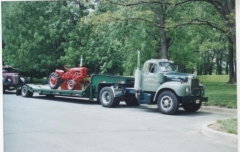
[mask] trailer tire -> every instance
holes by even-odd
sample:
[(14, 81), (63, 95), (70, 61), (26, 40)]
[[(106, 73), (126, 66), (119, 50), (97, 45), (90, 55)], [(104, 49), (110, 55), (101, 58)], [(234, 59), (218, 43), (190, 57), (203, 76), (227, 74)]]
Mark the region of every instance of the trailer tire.
[(103, 107), (110, 107), (108, 108), (112, 107), (115, 107), (119, 105), (120, 101), (118, 98), (114, 99), (114, 95), (113, 91), (111, 87), (104, 87), (100, 92), (100, 94), (99, 98), (100, 102)]
[(195, 103), (191, 104), (182, 104), (183, 109), (187, 112), (195, 112), (199, 110), (202, 104), (201, 102), (198, 104)]
[(33, 96), (33, 92), (29, 91), (27, 86), (25, 85), (23, 85), (21, 89), (21, 93), (23, 97), (32, 97)]
[(177, 96), (171, 91), (166, 90), (168, 91), (163, 91), (158, 97), (157, 102), (158, 108), (161, 113), (166, 114), (172, 115), (176, 113), (178, 111), (179, 105), (179, 100)]
[(139, 106), (139, 104), (136, 98), (135, 97), (133, 98), (126, 98), (124, 99), (125, 103), (129, 106)]
[(61, 80), (59, 76), (56, 72), (52, 72), (49, 77), (49, 85), (51, 89), (57, 89), (60, 85)]

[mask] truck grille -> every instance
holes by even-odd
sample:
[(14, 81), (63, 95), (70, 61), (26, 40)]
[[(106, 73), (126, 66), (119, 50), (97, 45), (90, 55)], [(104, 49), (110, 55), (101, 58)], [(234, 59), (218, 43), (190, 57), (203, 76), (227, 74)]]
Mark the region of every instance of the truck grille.
[(12, 75), (12, 81), (14, 85), (17, 85), (18, 83), (18, 75)]
[(191, 90), (191, 95), (194, 96), (202, 96), (203, 90), (203, 86), (199, 86), (199, 79), (192, 79)]

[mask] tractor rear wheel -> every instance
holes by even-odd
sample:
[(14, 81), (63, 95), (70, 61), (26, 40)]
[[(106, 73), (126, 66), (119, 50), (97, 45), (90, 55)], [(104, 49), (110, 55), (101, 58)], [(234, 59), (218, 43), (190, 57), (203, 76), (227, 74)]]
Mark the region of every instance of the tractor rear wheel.
[(60, 85), (61, 80), (58, 74), (54, 72), (50, 74), (49, 79), (49, 85), (51, 89), (57, 89)]

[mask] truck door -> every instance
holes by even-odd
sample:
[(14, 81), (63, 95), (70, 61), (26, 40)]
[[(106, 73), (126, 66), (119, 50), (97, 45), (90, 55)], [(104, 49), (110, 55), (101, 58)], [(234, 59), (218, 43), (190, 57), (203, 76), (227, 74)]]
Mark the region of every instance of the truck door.
[(158, 88), (160, 84), (158, 83), (157, 78), (157, 73), (159, 72), (159, 68), (157, 64), (156, 63), (148, 62), (146, 63), (145, 64), (143, 68), (142, 83), (142, 90), (144, 91), (148, 91), (155, 92)]

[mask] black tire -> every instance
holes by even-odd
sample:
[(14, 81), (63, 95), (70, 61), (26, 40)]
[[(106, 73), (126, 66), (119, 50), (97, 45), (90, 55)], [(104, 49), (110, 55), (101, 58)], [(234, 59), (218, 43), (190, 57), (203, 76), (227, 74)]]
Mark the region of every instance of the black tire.
[(119, 99), (114, 99), (114, 96), (113, 91), (111, 87), (105, 87), (100, 91), (99, 98), (100, 102), (103, 107), (110, 107), (108, 108), (113, 107), (115, 107), (119, 105), (120, 101)]
[(25, 85), (23, 85), (21, 91), (22, 96), (25, 97), (32, 97), (33, 96), (33, 92), (29, 91), (27, 86)]
[(158, 108), (161, 113), (171, 115), (175, 114), (178, 110), (179, 106), (179, 102), (178, 98), (173, 92), (169, 91), (163, 91), (158, 97), (157, 102)]
[(133, 98), (126, 98), (124, 99), (125, 103), (129, 106), (139, 106), (139, 104), (136, 98), (135, 97)]
[(49, 77), (49, 82), (48, 82), (51, 89), (58, 89), (58, 88), (60, 85), (61, 80), (57, 73), (54, 72), (50, 74)]
[(198, 111), (201, 107), (202, 103), (201, 102), (198, 104), (194, 103), (188, 104), (182, 104), (183, 109), (188, 112), (194, 112)]
[(4, 85), (3, 86), (3, 94), (7, 93), (6, 92), (6, 89)]
[(16, 95), (21, 95), (21, 89), (17, 89), (16, 91)]
[(67, 86), (68, 90), (74, 90), (76, 84), (74, 80), (70, 80), (67, 82)]

